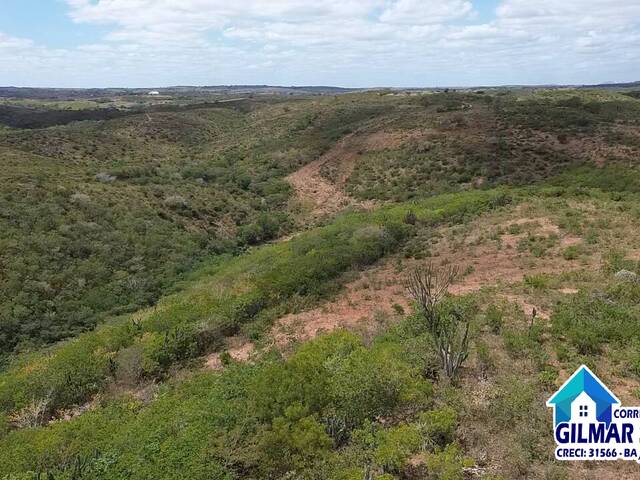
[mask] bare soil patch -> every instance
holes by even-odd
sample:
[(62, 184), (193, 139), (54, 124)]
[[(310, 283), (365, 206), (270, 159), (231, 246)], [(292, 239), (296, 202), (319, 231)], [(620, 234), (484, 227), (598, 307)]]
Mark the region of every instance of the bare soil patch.
[[(550, 218), (533, 216), (506, 220), (496, 223), (496, 218), (480, 219), (469, 226), (469, 233), (458, 243), (451, 241), (450, 231), (453, 227), (445, 227), (439, 231), (440, 239), (432, 248), (432, 261), (439, 264), (454, 263), (465, 273), (449, 290), (454, 294), (471, 293), (485, 287), (503, 286), (505, 291), (498, 296), (509, 302), (517, 304), (527, 316), (531, 316), (535, 308), (537, 319), (546, 320), (550, 319), (550, 311), (531, 297), (518, 291), (510, 291), (508, 285), (521, 282), (527, 275), (563, 272), (585, 268), (586, 264), (563, 259), (559, 252), (564, 245), (579, 243), (582, 239), (564, 233)], [(407, 272), (412, 268), (429, 260), (403, 259), (391, 257), (359, 274), (355, 280), (347, 282), (342, 292), (335, 298), (315, 308), (283, 317), (274, 324), (270, 334), (273, 344), (283, 350), (295, 343), (309, 340), (322, 333), (341, 328), (350, 329), (372, 334), (399, 312), (408, 311), (410, 304), (403, 285)], [(490, 226), (505, 232), (514, 224), (534, 226), (536, 235), (553, 235), (557, 237), (557, 245), (542, 257), (535, 257), (530, 251), (520, 251), (517, 247), (520, 240), (529, 234), (525, 230), (520, 233), (502, 233), (497, 239), (490, 239), (485, 236)], [(231, 357), (240, 361), (249, 359), (254, 350), (254, 345), (235, 338), (230, 341), (227, 350)], [(222, 369), (220, 354), (213, 354), (207, 358), (207, 368)], [(594, 265), (600, 260), (595, 256), (588, 261)], [(567, 289), (565, 293), (575, 293), (574, 289)]]
[[(407, 271), (424, 261), (405, 259), (399, 269), (397, 258), (391, 258), (365, 272), (356, 280), (347, 284), (343, 293), (333, 300), (317, 308), (284, 317), (277, 322), (272, 332), (276, 345), (283, 347), (294, 341), (305, 341), (321, 333), (339, 328), (360, 328), (373, 327), (371, 320), (378, 315), (395, 313), (392, 305), (397, 304), (406, 310), (410, 306), (402, 284)], [(477, 291), (481, 288), (520, 282), (528, 275), (547, 273), (558, 273), (580, 268), (584, 268), (584, 264), (567, 261), (558, 256), (556, 251), (542, 258), (536, 258), (528, 252), (518, 252), (516, 246), (519, 240), (528, 234), (522, 233), (517, 235), (505, 233), (502, 237), (502, 246), (497, 242), (488, 241), (478, 244), (474, 233), (469, 237), (463, 246), (455, 246), (445, 237), (434, 247), (435, 263), (453, 263), (459, 265), (463, 272), (466, 268), (470, 273), (461, 277), (449, 290), (454, 294), (463, 294)], [(563, 234), (558, 226), (546, 217), (519, 218), (501, 225), (506, 228), (513, 224), (537, 224), (537, 234), (558, 235), (559, 245), (579, 243), (581, 238)], [(535, 309), (537, 318), (546, 320), (550, 319), (550, 312), (524, 295), (511, 293), (500, 295), (509, 302), (517, 304), (530, 317)]]
[(272, 336), (276, 345), (281, 349), (292, 343), (308, 340), (323, 332), (327, 332), (340, 328), (356, 329), (367, 332), (373, 333), (388, 319), (396, 313), (395, 309), (408, 310), (409, 304), (402, 285), (402, 280), (390, 265), (383, 264), (372, 268), (361, 274), (357, 280), (347, 283), (343, 292), (335, 299), (311, 310), (285, 316), (276, 323), (272, 330)]
[[(255, 345), (252, 343), (241, 337), (231, 337), (226, 340), (226, 348), (225, 350), (233, 360), (240, 362), (245, 362), (250, 360), (255, 351)], [(223, 369), (222, 354), (221, 352), (215, 352), (207, 356), (205, 363), (206, 368), (214, 370), (219, 370)]]
[(312, 220), (318, 220), (333, 215), (350, 206), (369, 209), (375, 206), (374, 202), (356, 200), (345, 193), (343, 187), (354, 169), (357, 161), (364, 153), (382, 150), (389, 148), (395, 148), (417, 135), (417, 132), (395, 132), (379, 131), (371, 134), (354, 133), (347, 135), (339, 141), (328, 151), (320, 157), (287, 177), (287, 181), (292, 185), (296, 193), (296, 200), (308, 213)]

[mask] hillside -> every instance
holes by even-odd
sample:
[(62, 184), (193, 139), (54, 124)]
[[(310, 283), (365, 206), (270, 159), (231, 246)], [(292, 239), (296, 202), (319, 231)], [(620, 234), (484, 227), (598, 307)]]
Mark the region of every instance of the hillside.
[[(391, 479), (634, 478), (634, 466), (603, 461), (588, 469), (554, 461), (550, 419), (544, 401), (579, 364), (587, 364), (629, 405), (640, 399), (639, 335), (640, 211), (640, 99), (606, 90), (537, 90), (447, 93), (357, 92), (343, 95), (214, 99), (124, 108), (118, 118), (91, 120), (98, 108), (91, 102), (76, 109), (79, 121), (38, 128), (0, 128), (0, 246), (0, 348), (5, 362), (0, 371), (0, 478), (109, 479)], [(455, 376), (444, 375), (423, 315), (407, 290), (412, 274), (430, 264), (442, 270), (455, 265), (459, 271), (440, 306), (443, 316), (468, 320), (469, 354)], [(24, 105), (24, 99), (12, 98), (7, 104), (59, 115), (61, 105)]]

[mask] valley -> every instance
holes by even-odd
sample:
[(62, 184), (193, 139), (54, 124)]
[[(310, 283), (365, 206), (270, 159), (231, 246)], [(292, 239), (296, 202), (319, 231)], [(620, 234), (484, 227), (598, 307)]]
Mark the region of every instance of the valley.
[[(169, 90), (151, 98), (146, 91), (29, 92), (0, 89), (0, 419), (0, 479), (337, 479), (542, 479), (635, 478), (637, 467), (626, 462), (571, 463), (554, 460), (551, 415), (544, 402), (581, 363), (589, 366), (628, 405), (640, 403), (640, 100), (626, 88), (510, 88), (425, 91), (248, 88)], [(454, 271), (437, 305), (437, 314), (448, 319), (453, 344), (466, 355), (453, 375), (447, 374), (419, 299), (412, 295), (412, 277)], [(467, 327), (461, 336), (456, 321)]]

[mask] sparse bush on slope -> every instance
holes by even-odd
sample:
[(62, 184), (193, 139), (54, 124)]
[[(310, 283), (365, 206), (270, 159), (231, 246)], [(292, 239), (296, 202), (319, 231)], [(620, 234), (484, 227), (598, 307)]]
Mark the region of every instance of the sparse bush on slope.
[(170, 366), (216, 348), (225, 336), (235, 334), (239, 329), (269, 323), (275, 315), (285, 313), (291, 300), (310, 302), (336, 289), (335, 279), (343, 272), (370, 264), (398, 247), (411, 233), (411, 226), (402, 222), (408, 210), (412, 210), (423, 224), (459, 222), (509, 202), (509, 197), (502, 191), (479, 191), (453, 195), (446, 195), (407, 205), (392, 206), (369, 213), (355, 213), (342, 216), (330, 225), (304, 233), (287, 242), (266, 246), (234, 259), (218, 260), (181, 292), (162, 299), (157, 306), (132, 315), (115, 319), (103, 326), (44, 352), (19, 357), (0, 377), (0, 410), (7, 412), (19, 410), (34, 400), (51, 395), (50, 411), (83, 401), (118, 374), (116, 357), (119, 350), (135, 345), (140, 345), (142, 374), (147, 377), (162, 377)]

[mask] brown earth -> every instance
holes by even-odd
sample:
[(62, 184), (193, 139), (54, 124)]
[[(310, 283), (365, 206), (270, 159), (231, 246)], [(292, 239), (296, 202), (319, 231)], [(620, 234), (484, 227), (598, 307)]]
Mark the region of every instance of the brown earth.
[[(277, 344), (282, 347), (293, 340), (297, 341), (308, 340), (320, 332), (342, 327), (360, 327), (378, 313), (393, 314), (392, 304), (397, 304), (406, 309), (410, 304), (402, 285), (403, 279), (407, 271), (421, 262), (414, 260), (405, 260), (400, 271), (396, 259), (390, 259), (364, 273), (356, 280), (347, 284), (342, 294), (336, 299), (320, 307), (300, 313), (289, 315), (279, 320), (274, 328), (273, 334)], [(454, 294), (464, 294), (479, 290), (484, 287), (521, 282), (527, 274), (556, 273), (584, 267), (584, 265), (568, 261), (551, 254), (544, 258), (536, 258), (527, 252), (518, 252), (515, 247), (520, 239), (526, 237), (526, 232), (516, 235), (504, 233), (501, 237), (504, 247), (499, 248), (495, 242), (475, 244), (477, 238), (471, 237), (463, 247), (455, 247), (446, 239), (440, 241), (434, 248), (440, 263), (451, 263), (459, 265), (462, 272), (472, 267), (470, 273), (461, 277), (449, 290)], [(506, 228), (512, 224), (538, 224), (536, 234), (559, 235), (559, 246), (580, 243), (580, 238), (562, 234), (558, 226), (546, 217), (524, 218), (502, 224)], [(528, 317), (536, 308), (537, 318), (548, 319), (551, 313), (546, 309), (535, 305), (522, 295), (504, 294), (503, 299), (518, 304)]]
[(359, 201), (346, 194), (343, 187), (351, 174), (359, 158), (366, 152), (373, 152), (391, 148), (396, 148), (410, 139), (424, 132), (396, 132), (378, 131), (367, 135), (360, 132), (347, 135), (339, 141), (328, 151), (320, 157), (288, 176), (287, 180), (294, 188), (296, 202), (301, 205), (309, 219), (312, 222), (332, 216), (350, 206), (368, 209), (375, 207), (375, 203), (371, 201)]
[[(477, 291), (484, 287), (505, 286), (520, 282), (528, 275), (548, 273), (558, 273), (584, 268), (585, 264), (566, 260), (559, 256), (559, 251), (563, 246), (581, 243), (581, 238), (565, 234), (553, 221), (546, 217), (522, 217), (515, 220), (504, 221), (496, 227), (507, 231), (512, 224), (527, 225), (535, 229), (536, 235), (553, 235), (558, 237), (558, 245), (543, 257), (534, 257), (529, 251), (519, 251), (517, 247), (519, 241), (527, 236), (527, 232), (516, 234), (502, 233), (497, 241), (479, 238), (489, 227), (480, 220), (470, 227), (471, 234), (460, 244), (451, 241), (449, 237), (451, 227), (441, 229), (441, 238), (432, 249), (435, 264), (458, 264), (462, 272), (466, 272), (449, 290), (454, 294), (463, 294)], [(410, 308), (410, 302), (402, 284), (407, 272), (425, 261), (410, 259), (400, 259), (396, 257), (387, 259), (359, 274), (356, 279), (346, 283), (342, 292), (335, 298), (318, 307), (305, 311), (288, 315), (278, 320), (271, 330), (272, 343), (281, 350), (285, 350), (293, 344), (311, 339), (321, 333), (341, 328), (353, 329), (369, 334), (373, 334), (398, 314)], [(526, 316), (531, 316), (535, 308), (537, 319), (548, 320), (550, 316), (549, 308), (537, 303), (527, 295), (511, 292), (499, 294), (500, 298), (519, 306)], [(228, 348), (230, 355), (237, 360), (244, 360), (253, 353), (253, 344), (244, 344), (236, 338)], [(207, 359), (208, 368), (222, 368), (218, 354), (214, 354)], [(565, 294), (576, 293), (575, 289), (566, 289)], [(595, 256), (589, 260), (594, 264), (599, 260)]]
[[(240, 362), (245, 362), (250, 360), (255, 351), (255, 345), (252, 343), (247, 341), (241, 337), (231, 337), (226, 340), (226, 346), (225, 350), (233, 360)], [(206, 368), (214, 370), (220, 370), (224, 368), (222, 361), (220, 352), (215, 352), (207, 356), (205, 363)]]

